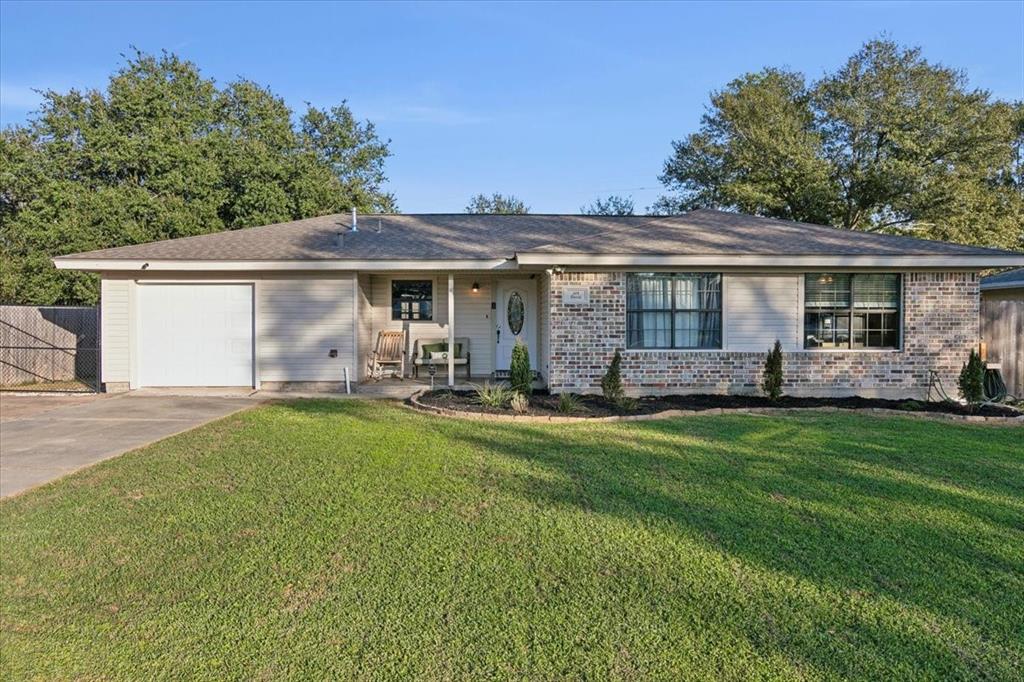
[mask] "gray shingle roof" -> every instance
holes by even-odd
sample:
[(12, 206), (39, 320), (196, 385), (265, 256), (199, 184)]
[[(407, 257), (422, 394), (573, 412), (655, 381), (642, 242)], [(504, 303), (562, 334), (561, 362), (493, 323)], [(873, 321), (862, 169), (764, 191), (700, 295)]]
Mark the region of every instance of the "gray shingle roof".
[(991, 275), (983, 278), (981, 284), (981, 289), (998, 288), (1024, 287), (1024, 268), (1018, 268)]
[[(962, 256), (1015, 255), (1010, 252), (898, 236), (849, 231), (823, 226), (710, 210), (699, 210), (676, 216), (636, 216), (417, 214), (360, 215), (358, 233), (349, 233), (350, 215), (339, 214), (271, 225), (88, 252), (61, 258), (176, 260), (422, 260), (511, 259), (518, 253), (634, 254), (639, 255), (769, 255)], [(338, 247), (335, 234), (344, 232), (343, 244)]]

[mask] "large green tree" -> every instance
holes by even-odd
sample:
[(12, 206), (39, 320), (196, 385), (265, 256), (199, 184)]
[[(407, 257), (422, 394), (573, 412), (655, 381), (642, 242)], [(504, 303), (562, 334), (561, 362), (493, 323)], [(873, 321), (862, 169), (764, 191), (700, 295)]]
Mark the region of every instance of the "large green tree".
[(511, 215), (528, 214), (531, 209), (523, 201), (513, 195), (504, 195), (500, 193), (494, 193), (490, 196), (481, 193), (471, 197), (466, 207), (466, 212), (472, 214), (507, 214)]
[(598, 197), (595, 201), (590, 204), (580, 208), (580, 213), (584, 215), (615, 216), (627, 216), (634, 215), (635, 211), (635, 206), (632, 198), (613, 194), (605, 198)]
[(926, 61), (919, 49), (904, 48), (887, 39), (868, 42), (837, 71), (809, 84), (802, 74), (774, 68), (744, 75), (714, 94), (698, 131), (673, 144), (673, 153), (665, 164), (662, 181), (673, 193), (660, 199), (652, 209), (662, 213), (708, 207), (827, 224), (850, 229), (891, 232), (978, 245), (1024, 248), (1024, 104), (995, 101), (987, 91), (969, 88), (965, 73)]
[(353, 208), (368, 212), (396, 210), (393, 196), (382, 190), (388, 143), (379, 139), (372, 123), (357, 121), (344, 103), (328, 109), (308, 108), (298, 117), (270, 90), (244, 79), (221, 86), (201, 74), (197, 66), (170, 53), (151, 55), (135, 52), (111, 78), (105, 90), (46, 92), (41, 109), (26, 125), (7, 128), (0, 133), (0, 241), (0, 300), (33, 304), (95, 302), (98, 294), (94, 276), (55, 270), (48, 259), (56, 255), (290, 220)]

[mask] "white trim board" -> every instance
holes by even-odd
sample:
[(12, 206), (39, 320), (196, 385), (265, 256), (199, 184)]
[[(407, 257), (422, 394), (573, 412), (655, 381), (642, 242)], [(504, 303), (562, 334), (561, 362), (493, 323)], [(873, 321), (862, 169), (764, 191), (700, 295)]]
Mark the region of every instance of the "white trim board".
[(54, 258), (53, 262), (57, 269), (95, 271), (336, 271), (456, 270), (500, 270), (517, 268), (515, 261), (506, 259), (468, 260), (289, 260), (285, 261), (207, 260), (109, 259), (73, 258)]
[(965, 269), (982, 269), (987, 267), (1024, 265), (1024, 255), (956, 256), (906, 255), (886, 256), (840, 255), (759, 255), (749, 254), (727, 255), (672, 255), (602, 254), (598, 255), (578, 254), (537, 254), (524, 253), (516, 255), (519, 265), (536, 265), (632, 268), (641, 267), (671, 267), (724, 268), (795, 268), (820, 267), (914, 269), (918, 268)]

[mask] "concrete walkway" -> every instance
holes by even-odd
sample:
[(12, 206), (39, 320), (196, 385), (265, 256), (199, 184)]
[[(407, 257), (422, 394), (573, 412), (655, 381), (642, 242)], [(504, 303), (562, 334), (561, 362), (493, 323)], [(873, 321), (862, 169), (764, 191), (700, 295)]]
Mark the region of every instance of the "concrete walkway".
[(0, 395), (0, 497), (10, 496), (106, 459), (258, 404), (259, 400), (245, 397), (179, 396), (134, 395), (130, 394), (95, 396), (91, 399), (70, 401), (59, 396), (34, 396)]

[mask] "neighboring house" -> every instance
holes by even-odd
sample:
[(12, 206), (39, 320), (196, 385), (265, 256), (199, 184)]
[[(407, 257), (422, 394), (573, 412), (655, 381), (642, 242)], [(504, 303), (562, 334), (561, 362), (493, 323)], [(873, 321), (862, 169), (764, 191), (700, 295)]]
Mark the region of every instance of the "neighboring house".
[(987, 348), (987, 360), (991, 363), (998, 363), (1009, 393), (1018, 398), (1024, 398), (1024, 267), (982, 278), (981, 286), (981, 337)]
[(58, 257), (58, 268), (94, 271), (102, 276), (103, 380), (108, 390), (169, 385), (280, 387), (294, 383), (337, 389), (347, 367), (355, 379), (366, 378), (366, 357), (380, 331), (407, 328), (412, 338), (468, 338), (474, 374), (483, 378), (506, 368), (516, 339), (528, 345), (536, 371), (553, 392), (595, 392), (615, 350), (621, 350), (623, 379), (631, 393), (757, 392), (765, 354), (777, 338), (785, 350), (786, 393), (810, 395), (924, 396), (933, 370), (951, 392), (968, 351), (979, 346), (979, 270), (1024, 265), (1024, 254), (704, 210), (676, 216), (480, 215), (365, 215), (339, 215)]

